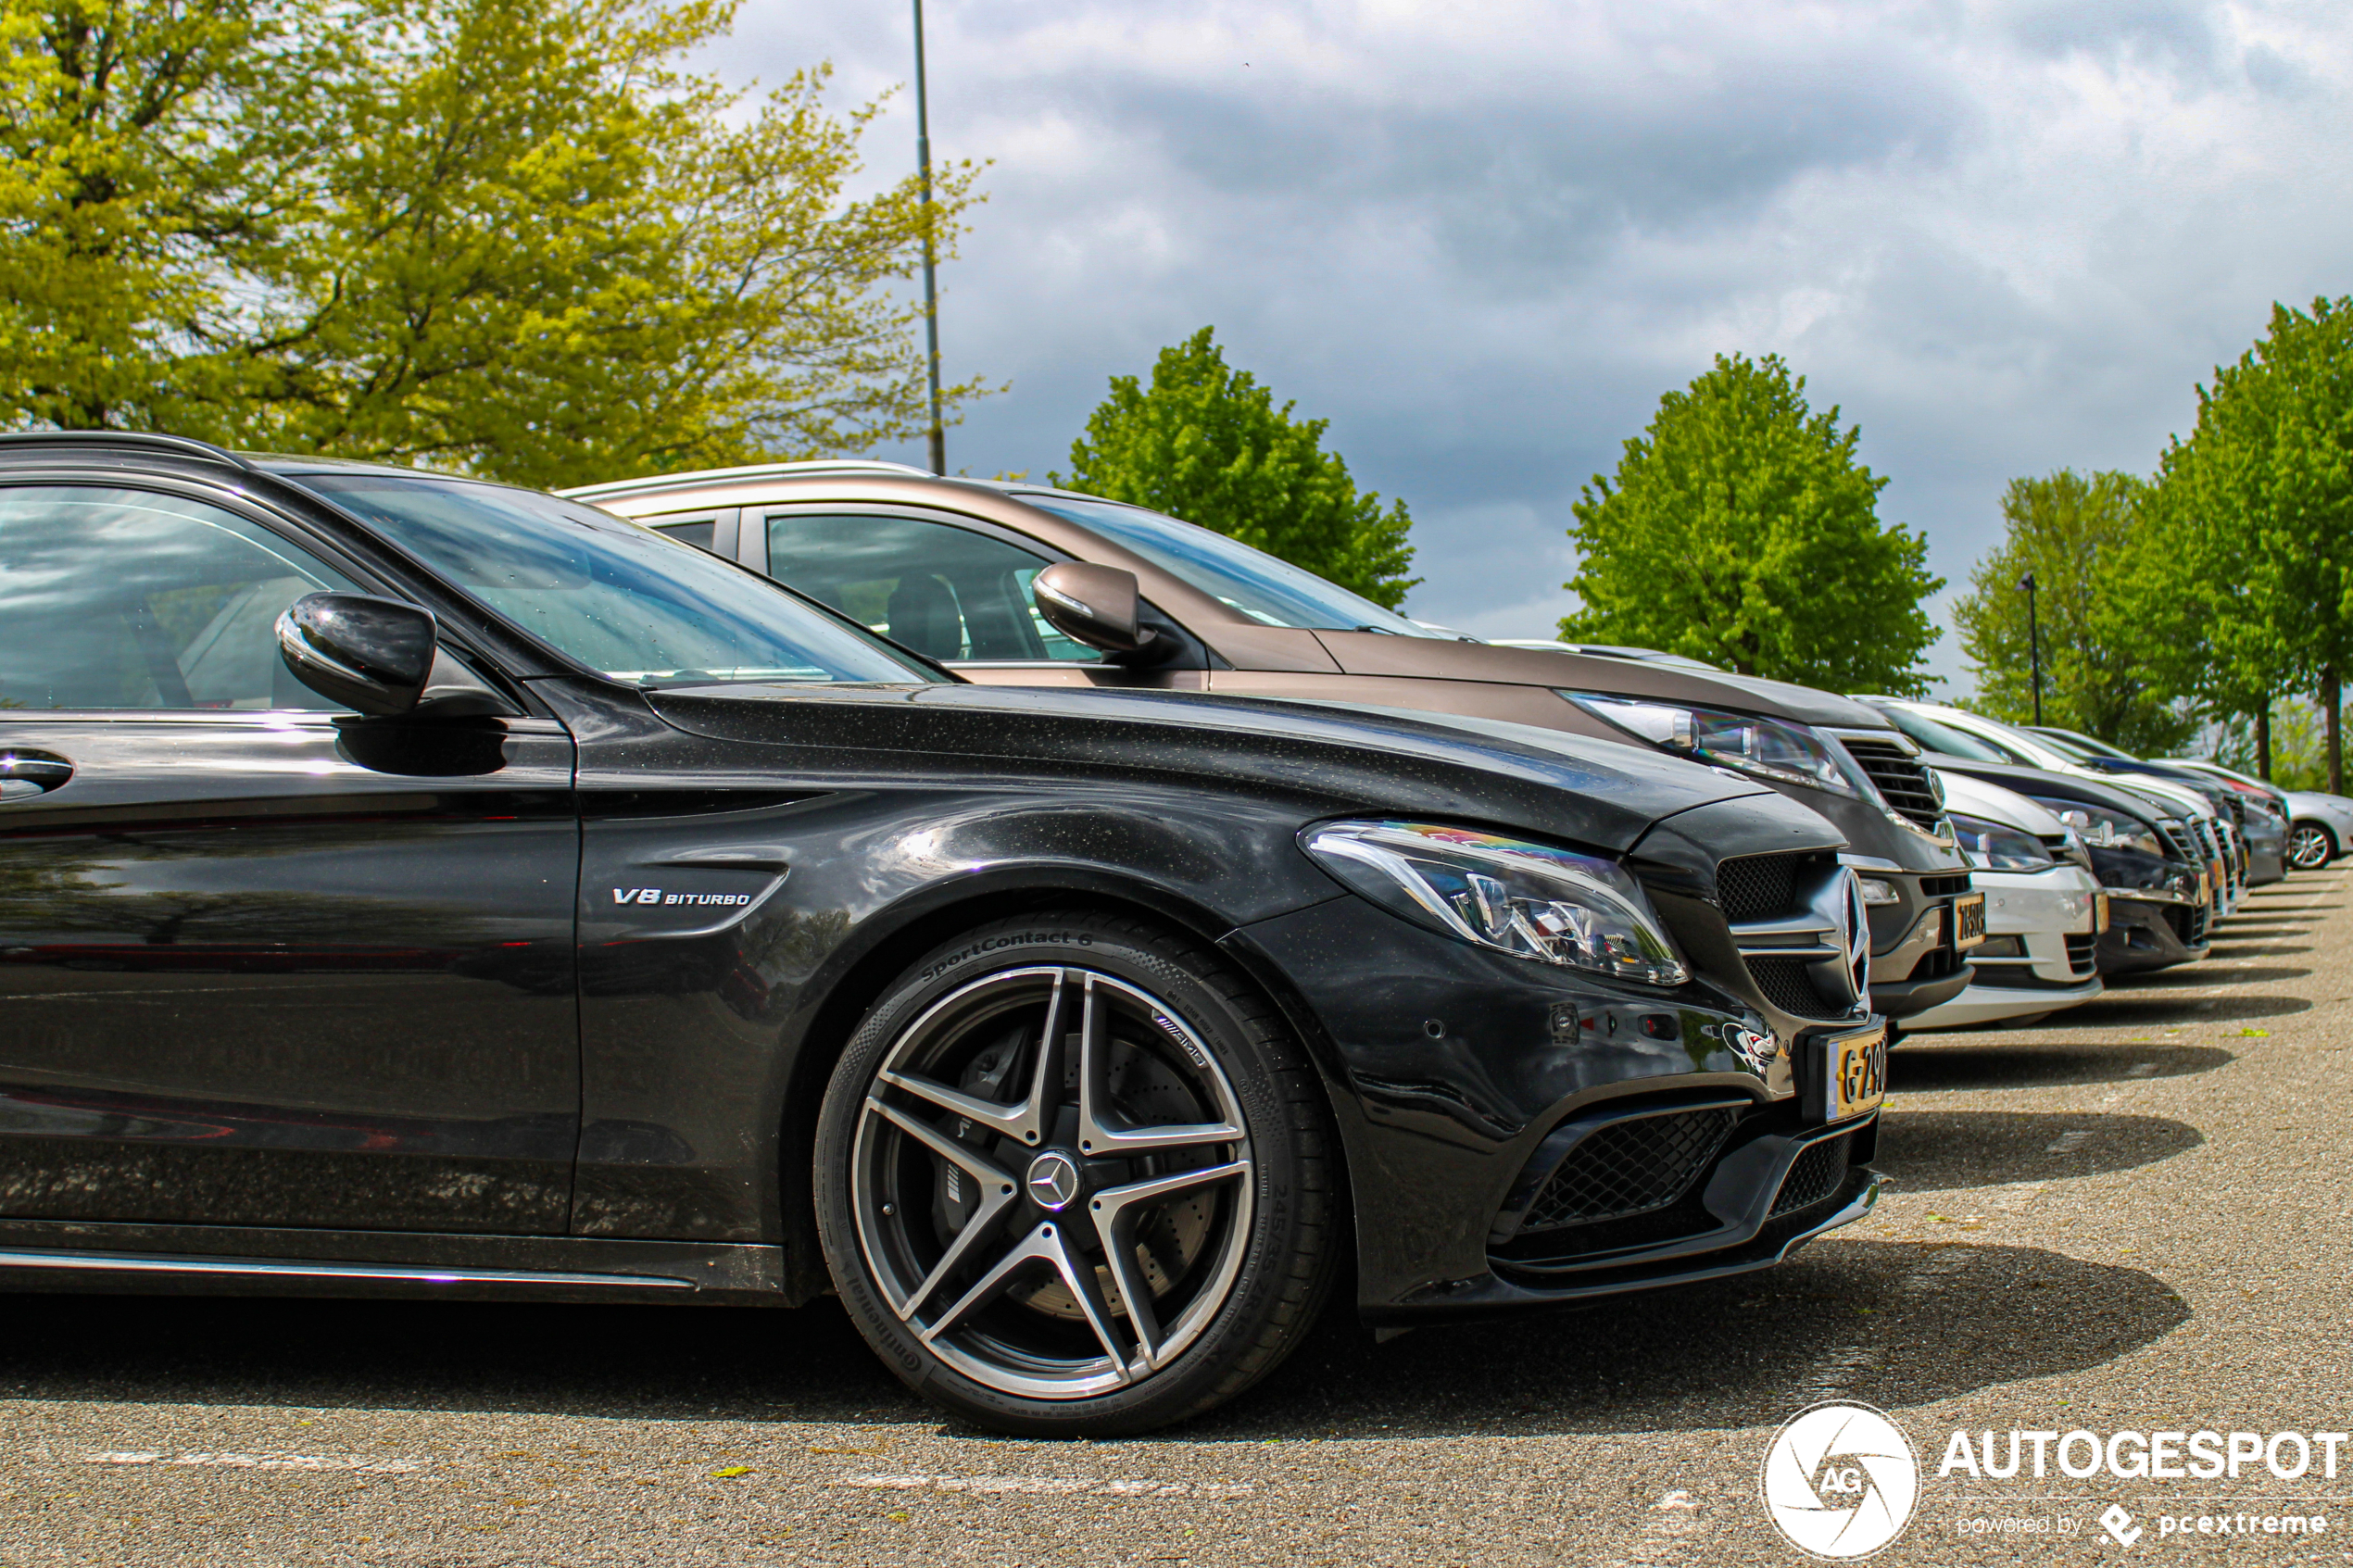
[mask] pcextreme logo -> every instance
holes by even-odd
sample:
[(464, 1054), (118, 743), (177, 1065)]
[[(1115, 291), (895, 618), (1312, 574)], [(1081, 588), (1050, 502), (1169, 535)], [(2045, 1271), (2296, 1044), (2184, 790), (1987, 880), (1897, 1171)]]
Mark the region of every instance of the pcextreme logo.
[(1817, 1558), (1846, 1562), (1869, 1557), (1899, 1538), (1910, 1521), (1919, 1494), (1919, 1463), (1907, 1439), (1884, 1412), (1860, 1403), (1834, 1401), (1810, 1406), (1781, 1426), (1768, 1449), (1760, 1476), (1760, 1497), (1768, 1515), (1789, 1543)]

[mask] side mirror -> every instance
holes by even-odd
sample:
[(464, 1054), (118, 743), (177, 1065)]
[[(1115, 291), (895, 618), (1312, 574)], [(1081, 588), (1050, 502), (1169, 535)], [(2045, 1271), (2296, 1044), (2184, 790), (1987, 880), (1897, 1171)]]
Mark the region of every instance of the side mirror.
[(283, 660), (304, 686), (364, 714), (380, 717), (402, 716), (415, 710), (430, 682), (437, 652), (435, 617), (421, 607), (370, 596), (317, 592), (296, 600), (277, 620), (275, 631)]
[(1139, 592), (1137, 577), (1126, 570), (1077, 562), (1060, 562), (1043, 569), (1032, 581), (1032, 596), (1041, 616), (1059, 632), (1082, 644), (1107, 653), (1133, 652), (1152, 641), (1157, 633), (1139, 627)]

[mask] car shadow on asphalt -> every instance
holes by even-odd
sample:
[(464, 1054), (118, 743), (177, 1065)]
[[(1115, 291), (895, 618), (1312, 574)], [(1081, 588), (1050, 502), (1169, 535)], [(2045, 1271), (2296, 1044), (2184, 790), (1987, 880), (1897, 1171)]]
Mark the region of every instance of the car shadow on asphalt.
[(1897, 1106), (1883, 1113), (1876, 1165), (1905, 1192), (1942, 1191), (2080, 1177), (2138, 1168), (2179, 1154), (2205, 1142), (2197, 1128), (2165, 1117), (2084, 1111), (1912, 1110)]
[(2236, 1060), (2233, 1052), (2218, 1047), (2136, 1042), (2096, 1044), (2075, 1042), (2045, 1044), (2022, 1030), (2016, 1044), (1939, 1045), (1932, 1035), (1911, 1036), (1889, 1057), (1889, 1092), (1898, 1094), (1969, 1089), (2040, 1087), (2177, 1077), (2214, 1070)]
[[(2054, 1021), (2059, 1027), (2133, 1029), (2212, 1023), (2216, 1022), (2281, 1017), (2309, 1011), (2313, 1004), (2304, 997), (2279, 996), (2200, 995), (2186, 989), (2156, 996), (2118, 989), (2060, 1015)], [(2210, 972), (2204, 977), (2209, 981), (2226, 978), (2221, 972)], [(2235, 985), (2239, 977), (2232, 974), (2229, 981)]]
[[(1773, 1271), (1557, 1311), (1425, 1329), (1381, 1345), (1346, 1311), (1329, 1312), (1277, 1374), (1237, 1402), (1162, 1436), (1188, 1442), (1670, 1431), (1768, 1424), (1832, 1392), (1892, 1408), (1960, 1397), (1990, 1386), (2101, 1366), (2166, 1334), (2189, 1315), (2169, 1286), (2145, 1272), (2030, 1248), (1831, 1238)], [(802, 1423), (865, 1429), (851, 1441), (886, 1453), (896, 1433), (989, 1438), (914, 1398), (880, 1366), (832, 1299), (793, 1311), (62, 1296), (17, 1296), (0, 1310), (0, 1391), (14, 1399), (550, 1415), (634, 1421)]]
[(2167, 1334), (2191, 1315), (2169, 1286), (2145, 1272), (2029, 1248), (1830, 1238), (1776, 1270), (1703, 1286), (1622, 1298), (1575, 1313), (1422, 1330), (1383, 1346), (1345, 1320), (1332, 1320), (1256, 1393), (1181, 1429), (1186, 1439), (1259, 1441), (1284, 1438), (1658, 1432), (1775, 1424), (1813, 1400), (1842, 1396), (1892, 1408), (1957, 1398), (2009, 1382), (2076, 1373), (2109, 1362)]

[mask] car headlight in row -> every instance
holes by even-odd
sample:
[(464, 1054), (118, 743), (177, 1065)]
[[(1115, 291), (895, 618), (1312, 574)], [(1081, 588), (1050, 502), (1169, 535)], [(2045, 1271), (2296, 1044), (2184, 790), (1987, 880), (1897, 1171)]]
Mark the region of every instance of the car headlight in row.
[(1639, 884), (1614, 862), (1554, 847), (1456, 827), (1387, 821), (1332, 823), (1308, 830), (1302, 839), (1309, 853), (1347, 885), (1404, 916), (1477, 946), (1614, 978), (1666, 986), (1682, 985), (1689, 977), (1657, 922)]
[(1721, 710), (1596, 694), (1560, 692), (1564, 697), (1593, 716), (1661, 748), (1710, 764), (1731, 768), (1768, 780), (1813, 786), (1850, 796), (1862, 794), (1828, 745), (1801, 725)]
[(1991, 871), (2025, 872), (2045, 871), (2057, 863), (2041, 840), (2030, 833), (1986, 819), (1957, 813), (1950, 817), (1959, 848), (1974, 866)]
[(2095, 848), (2129, 848), (2161, 859), (2167, 855), (2165, 845), (2154, 827), (2135, 817), (2089, 803), (2059, 798), (2032, 797), (2075, 831), (2087, 847)]

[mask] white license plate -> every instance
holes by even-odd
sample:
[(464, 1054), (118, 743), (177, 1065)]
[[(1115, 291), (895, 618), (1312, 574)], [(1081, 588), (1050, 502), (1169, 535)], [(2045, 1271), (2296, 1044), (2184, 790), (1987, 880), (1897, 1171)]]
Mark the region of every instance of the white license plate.
[(1888, 1045), (1886, 1027), (1881, 1023), (1868, 1030), (1828, 1038), (1822, 1042), (1826, 1084), (1825, 1107), (1828, 1121), (1835, 1122), (1860, 1115), (1878, 1108), (1885, 1098)]

